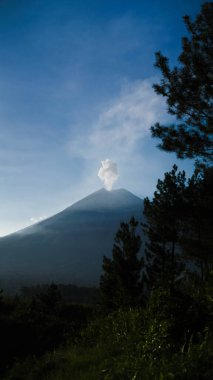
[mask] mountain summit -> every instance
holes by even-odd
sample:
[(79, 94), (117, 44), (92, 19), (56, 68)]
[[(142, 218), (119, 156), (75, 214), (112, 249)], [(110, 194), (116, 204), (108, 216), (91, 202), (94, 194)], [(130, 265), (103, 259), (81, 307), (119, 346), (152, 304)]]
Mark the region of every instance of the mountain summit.
[(72, 205), (69, 209), (76, 209), (81, 210), (79, 209), (90, 210), (98, 210), (96, 209), (106, 210), (122, 208), (127, 208), (131, 207), (138, 206), (138, 202), (141, 202), (141, 199), (137, 197), (130, 192), (124, 189), (114, 190), (109, 191), (104, 189), (95, 192)]
[(119, 227), (121, 221), (128, 221), (132, 215), (141, 220), (142, 216), (143, 201), (128, 191), (124, 189), (109, 191), (102, 189), (93, 193), (72, 205), (61, 212), (45, 220), (22, 230), (0, 239), (0, 286), (4, 287), (11, 283), (14, 283), (20, 286), (36, 283), (46, 283), (51, 281), (69, 283), (73, 283), (77, 285), (97, 285), (100, 277), (102, 264), (103, 255), (111, 256), (114, 237)]

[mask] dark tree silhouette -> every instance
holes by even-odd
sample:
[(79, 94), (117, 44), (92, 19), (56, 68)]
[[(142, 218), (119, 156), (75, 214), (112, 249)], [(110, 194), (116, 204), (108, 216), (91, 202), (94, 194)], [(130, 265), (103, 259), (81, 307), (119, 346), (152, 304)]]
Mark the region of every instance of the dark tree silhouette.
[(200, 270), (200, 276), (202, 281), (206, 280), (209, 274), (213, 264), (213, 241), (212, 237), (213, 225), (213, 195), (212, 191), (213, 187), (213, 168), (205, 168), (202, 170), (195, 170), (193, 176), (189, 179), (185, 194), (185, 217), (184, 221), (187, 234), (183, 234), (180, 242), (184, 255), (198, 266)]
[(137, 231), (138, 223), (133, 217), (129, 223), (121, 223), (120, 228), (117, 233), (115, 238), (112, 255), (112, 259), (108, 258), (104, 256), (103, 261), (103, 273), (100, 280), (100, 288), (105, 306), (109, 309), (115, 309), (121, 307), (135, 306), (139, 304), (142, 296), (142, 286), (141, 273), (143, 265), (143, 259), (138, 257), (141, 245), (141, 238)]
[(212, 145), (213, 129), (213, 115), (212, 111), (213, 101), (213, 67), (212, 63), (213, 53), (213, 2), (208, 2), (203, 4), (201, 11), (194, 22), (187, 16), (183, 17), (189, 33), (189, 37), (182, 38), (182, 52), (179, 57), (180, 66), (170, 69), (168, 59), (158, 51), (156, 54), (156, 61), (155, 66), (162, 71), (163, 78), (160, 83), (153, 86), (156, 93), (165, 97), (168, 105), (168, 112), (177, 117), (177, 124), (166, 126), (158, 123), (151, 127), (152, 136), (162, 139), (159, 145), (162, 150), (175, 152), (179, 158), (183, 158), (187, 157), (191, 158), (196, 157), (203, 161), (212, 163), (213, 143)]
[(148, 287), (149, 290), (160, 286), (173, 289), (176, 281), (180, 275), (183, 268), (181, 262), (179, 240), (182, 229), (182, 219), (184, 212), (184, 194), (186, 183), (185, 172), (177, 172), (178, 168), (175, 164), (171, 172), (165, 173), (164, 180), (158, 180), (157, 189), (151, 202), (147, 197), (144, 201), (144, 214), (146, 218), (146, 222), (143, 226), (144, 232), (147, 237), (146, 247), (145, 251), (146, 257), (146, 271)]

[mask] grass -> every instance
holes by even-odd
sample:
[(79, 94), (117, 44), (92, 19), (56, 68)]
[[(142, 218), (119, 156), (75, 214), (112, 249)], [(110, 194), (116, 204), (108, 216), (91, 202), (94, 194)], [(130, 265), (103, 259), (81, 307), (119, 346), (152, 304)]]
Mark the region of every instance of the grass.
[(103, 375), (106, 373), (104, 366), (106, 362), (107, 354), (104, 350), (96, 346), (95, 347), (84, 349), (81, 347), (74, 347), (63, 349), (44, 355), (41, 359), (31, 358), (23, 362), (17, 362), (5, 377), (3, 380), (44, 380), (85, 380), (104, 379)]
[[(92, 322), (84, 331), (78, 341), (80, 343), (70, 344), (67, 346), (46, 354), (39, 358), (33, 357), (29, 358), (24, 361), (17, 361), (4, 377), (0, 380), (192, 380), (206, 380), (213, 379), (213, 338), (212, 333), (208, 327), (197, 339), (197, 342), (190, 342), (189, 347), (187, 352), (183, 352), (180, 348), (173, 352), (168, 345), (169, 340), (164, 342), (164, 336), (165, 330), (159, 330), (156, 338), (155, 318), (152, 318), (147, 329), (145, 325), (141, 329), (141, 315), (139, 310), (130, 310), (128, 311), (119, 311), (102, 319)], [(159, 350), (159, 344), (165, 345), (164, 350)]]

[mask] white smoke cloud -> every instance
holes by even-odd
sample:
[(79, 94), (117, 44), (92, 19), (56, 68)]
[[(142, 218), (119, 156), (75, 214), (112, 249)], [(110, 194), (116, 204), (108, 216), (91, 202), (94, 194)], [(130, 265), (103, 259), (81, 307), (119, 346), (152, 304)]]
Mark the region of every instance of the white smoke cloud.
[(30, 223), (35, 224), (33, 223), (37, 223), (47, 218), (46, 216), (40, 216), (38, 217), (31, 217), (30, 219)]
[(109, 159), (108, 159), (101, 161), (101, 165), (102, 165), (98, 172), (98, 177), (103, 181), (105, 188), (109, 191), (111, 191), (114, 183), (117, 179), (118, 177), (118, 173), (117, 164)]

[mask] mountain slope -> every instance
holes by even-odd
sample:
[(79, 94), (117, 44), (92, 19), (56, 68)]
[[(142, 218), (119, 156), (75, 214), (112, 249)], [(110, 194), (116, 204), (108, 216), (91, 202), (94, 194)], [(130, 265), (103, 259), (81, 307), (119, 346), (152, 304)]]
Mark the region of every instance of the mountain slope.
[(142, 216), (143, 201), (126, 190), (122, 189), (109, 192), (103, 189), (101, 189), (69, 207), (63, 211), (46, 220), (13, 234), (0, 239), (0, 286), (6, 287), (13, 286), (17, 284), (24, 285), (42, 282), (67, 282), (79, 285), (97, 285), (100, 278), (103, 255), (110, 256), (112, 251), (113, 239), (121, 221), (128, 221), (132, 215), (141, 220)]

